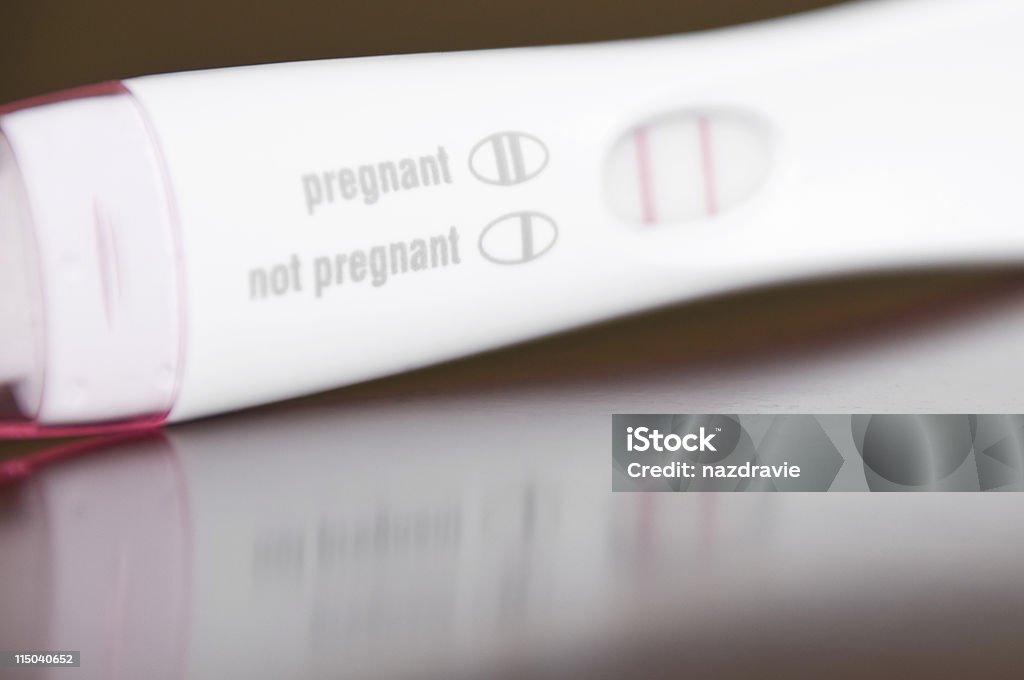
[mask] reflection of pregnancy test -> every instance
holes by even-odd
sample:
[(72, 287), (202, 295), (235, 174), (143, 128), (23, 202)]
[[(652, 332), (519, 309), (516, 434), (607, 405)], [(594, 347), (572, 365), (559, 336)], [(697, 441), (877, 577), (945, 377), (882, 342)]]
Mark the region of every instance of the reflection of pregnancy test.
[[(359, 408), (288, 408), (270, 413), (193, 424), (168, 432), (91, 439), (89, 455), (66, 449), (43, 455), (46, 465), (0, 463), (0, 590), (5, 602), (0, 638), (21, 649), (72, 649), (82, 651), (76, 677), (92, 680), (120, 677), (177, 680), (236, 677), (257, 678), (310, 677), (402, 678), (435, 677), (489, 677), (524, 653), (538, 656), (553, 643), (601, 643), (622, 633), (624, 611), (641, 609), (632, 580), (618, 578), (615, 568), (624, 551), (607, 549), (614, 529), (612, 506), (629, 510), (640, 496), (607, 493), (607, 463), (590, 455), (605, 430), (583, 427), (564, 433), (564, 413), (511, 407), (505, 401), (438, 404), (430, 400)], [(656, 538), (677, 543), (674, 554), (690, 555), (689, 536), (678, 538), (680, 521), (675, 534)], [(482, 446), (482, 436), (510, 427), (526, 433), (518, 438), (497, 437)], [(247, 458), (246, 482), (239, 485), (235, 468), (239, 454)], [(64, 669), (37, 670), (36, 678), (61, 678)], [(472, 436), (434, 438), (423, 434), (450, 431)], [(561, 443), (557, 461), (547, 455), (554, 437)], [(509, 630), (517, 630), (513, 656), (507, 655)]]
[(8, 435), (55, 427), (117, 427), (191, 418), (344, 385), (653, 306), (762, 283), (882, 268), (1018, 261), (1024, 253), (1017, 192), (1022, 183), (1024, 92), (1012, 86), (1024, 62), (1024, 5), (1006, 1), (905, 0), (861, 4), (707, 34), (611, 44), (290, 64), (141, 78), (61, 96), (0, 116), (0, 320), (0, 375), (19, 414)]

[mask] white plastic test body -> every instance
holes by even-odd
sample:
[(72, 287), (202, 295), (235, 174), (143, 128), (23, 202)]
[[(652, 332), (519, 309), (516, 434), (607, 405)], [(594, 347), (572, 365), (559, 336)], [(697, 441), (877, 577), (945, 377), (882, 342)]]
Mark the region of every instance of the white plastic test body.
[(0, 120), (0, 236), (2, 240), (0, 374), (19, 415), (8, 434), (64, 427), (116, 427), (199, 417), (362, 381), (654, 306), (764, 283), (885, 268), (1024, 261), (1024, 87), (1024, 4), (1013, 0), (899, 0), (863, 3), (709, 33), (618, 43), (281, 64), (131, 79), (8, 111)]

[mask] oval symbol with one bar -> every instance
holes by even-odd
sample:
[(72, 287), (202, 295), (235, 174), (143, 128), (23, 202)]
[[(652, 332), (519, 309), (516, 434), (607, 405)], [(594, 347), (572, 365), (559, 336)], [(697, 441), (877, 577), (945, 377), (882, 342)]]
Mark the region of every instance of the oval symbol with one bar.
[(542, 142), (534, 136), (523, 132), (500, 132), (491, 135), (479, 142), (470, 153), (469, 166), (473, 175), (483, 182), (501, 186), (513, 185), (528, 181), (539, 174), (547, 165), (549, 158), (548, 150)]
[(558, 227), (552, 219), (540, 213), (528, 211), (523, 211), (504, 216), (490, 223), (481, 233), (478, 244), (481, 254), (488, 260), (497, 264), (521, 264), (538, 258), (553, 247), (558, 237)]

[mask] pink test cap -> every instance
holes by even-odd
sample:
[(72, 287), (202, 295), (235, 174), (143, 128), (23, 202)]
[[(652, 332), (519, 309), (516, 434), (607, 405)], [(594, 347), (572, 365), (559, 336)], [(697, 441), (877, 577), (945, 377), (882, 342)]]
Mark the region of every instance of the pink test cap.
[(172, 406), (177, 387), (181, 347), (179, 268), (173, 207), (160, 155), (139, 105), (125, 88), (117, 83), (72, 93), (39, 104), (10, 108), (0, 114), (0, 403), (0, 436), (61, 434), (151, 425), (162, 421)]

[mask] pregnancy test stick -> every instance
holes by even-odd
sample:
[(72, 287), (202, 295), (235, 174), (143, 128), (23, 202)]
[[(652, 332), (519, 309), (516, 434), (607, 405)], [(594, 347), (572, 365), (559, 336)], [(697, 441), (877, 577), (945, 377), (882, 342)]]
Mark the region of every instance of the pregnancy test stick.
[(612, 43), (280, 64), (134, 78), (10, 106), (0, 114), (0, 381), (11, 397), (5, 436), (134, 428), (210, 415), (355, 383), (652, 307), (763, 284), (886, 269), (1008, 263), (1024, 261), (1024, 129), (1023, 46), (1024, 4), (1010, 0), (897, 0), (857, 3), (787, 18), (705, 33)]

